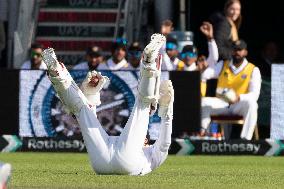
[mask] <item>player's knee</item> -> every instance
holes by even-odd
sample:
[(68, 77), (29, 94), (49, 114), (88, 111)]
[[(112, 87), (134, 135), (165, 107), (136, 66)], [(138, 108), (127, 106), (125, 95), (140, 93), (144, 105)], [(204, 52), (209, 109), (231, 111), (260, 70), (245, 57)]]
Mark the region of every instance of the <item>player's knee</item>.
[(211, 97), (202, 97), (201, 100), (201, 106), (204, 107), (211, 107), (212, 106), (212, 102), (210, 98)]
[(244, 100), (239, 102), (242, 104), (243, 108), (248, 109), (257, 109), (258, 105), (256, 101), (250, 100)]

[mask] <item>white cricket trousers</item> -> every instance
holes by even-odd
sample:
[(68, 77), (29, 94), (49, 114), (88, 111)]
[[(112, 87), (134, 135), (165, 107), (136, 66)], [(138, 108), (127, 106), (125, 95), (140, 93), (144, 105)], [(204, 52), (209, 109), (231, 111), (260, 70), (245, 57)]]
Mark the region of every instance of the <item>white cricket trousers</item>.
[(244, 120), (244, 122), (240, 137), (244, 139), (251, 140), (253, 135), (254, 130), (257, 122), (257, 112), (258, 106), (256, 101), (240, 101), (234, 104), (229, 105), (228, 103), (219, 98), (213, 97), (204, 97), (203, 96), (201, 105), (202, 111), (201, 119), (202, 117), (201, 123), (201, 127), (206, 130), (207, 130), (211, 121), (210, 116), (211, 115), (218, 115), (222, 114), (227, 115), (239, 115), (243, 116)]
[(150, 103), (141, 102), (137, 97), (130, 117), (127, 122), (124, 129), (119, 137), (109, 136), (104, 130), (96, 116), (95, 109), (88, 104), (86, 98), (68, 73), (66, 77), (61, 75), (57, 77), (49, 77), (54, 87), (61, 99), (64, 105), (72, 109), (79, 123), (84, 140), (91, 162), (93, 168), (96, 173), (103, 174), (125, 174), (136, 175), (140, 174), (143, 168), (143, 164), (141, 162), (144, 155), (142, 150), (147, 132), (149, 119)]

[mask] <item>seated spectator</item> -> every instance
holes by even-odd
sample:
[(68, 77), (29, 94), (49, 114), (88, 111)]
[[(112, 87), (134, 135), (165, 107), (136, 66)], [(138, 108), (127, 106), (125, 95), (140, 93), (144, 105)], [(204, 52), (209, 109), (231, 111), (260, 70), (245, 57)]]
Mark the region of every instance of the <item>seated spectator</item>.
[(184, 67), (184, 62), (181, 61), (178, 57), (179, 54), (178, 49), (178, 44), (176, 39), (169, 37), (167, 38), (166, 47), (166, 52), (163, 57), (163, 61), (162, 68), (163, 70), (174, 71), (172, 70), (182, 71)]
[(95, 46), (87, 48), (86, 55), (86, 61), (82, 62), (78, 64), (73, 67), (73, 70), (89, 70), (94, 71), (92, 70), (97, 70), (97, 67), (101, 64), (102, 64), (104, 59), (101, 50), (101, 48), (97, 46)]
[(182, 51), (180, 56), (183, 62), (184, 62), (184, 66), (183, 70), (186, 71), (196, 71), (197, 69), (196, 61), (197, 59), (197, 48), (195, 46), (191, 45), (187, 45), (183, 47)]
[[(200, 61), (200, 64), (201, 64), (205, 64), (203, 65), (202, 65), (202, 69), (205, 69), (203, 68), (207, 63), (210, 64), (211, 64), (217, 61), (218, 59), (218, 49), (215, 41), (213, 37), (213, 26), (208, 22), (203, 22), (203, 23), (200, 28), (201, 32), (204, 34), (208, 41), (208, 48), (209, 54), (207, 59), (206, 60), (206, 64), (205, 63)], [(184, 66), (183, 70), (186, 71), (195, 71), (201, 69), (201, 66), (201, 65), (198, 68), (196, 63), (198, 55), (198, 52), (196, 47), (192, 45), (185, 45), (180, 56), (185, 65)]]
[(21, 69), (28, 69), (41, 70), (45, 70), (47, 69), (46, 64), (43, 63), (41, 54), (43, 50), (43, 46), (42, 45), (37, 43), (33, 43), (31, 46), (30, 53), (30, 60), (25, 61), (21, 67)]
[(137, 42), (133, 42), (135, 43), (132, 43), (128, 49), (128, 61), (130, 65), (129, 66), (129, 70), (138, 70), (140, 65), (140, 61), (142, 54), (142, 49), (139, 43)]
[[(222, 60), (213, 64), (208, 62), (209, 66), (204, 73), (207, 79), (218, 78), (216, 94), (219, 94), (218, 97), (202, 97), (202, 112), (201, 131), (200, 135), (203, 136), (208, 132), (210, 121), (210, 115), (218, 115), (222, 114), (231, 115), (240, 115), (244, 117), (244, 122), (240, 138), (247, 140), (251, 140), (257, 121), (257, 107), (258, 109), (257, 101), (260, 93), (261, 83), (261, 76), (258, 68), (246, 59), (247, 53), (247, 45), (242, 39), (234, 43), (232, 55), (232, 59), (224, 61)], [(211, 70), (211, 72), (207, 72), (207, 70)]]
[(120, 39), (120, 38), (113, 42), (111, 51), (112, 55), (106, 62), (105, 64), (101, 64), (98, 66), (98, 70), (125, 70), (129, 69), (129, 65), (127, 61), (126, 60), (127, 47), (127, 43), (125, 39)]

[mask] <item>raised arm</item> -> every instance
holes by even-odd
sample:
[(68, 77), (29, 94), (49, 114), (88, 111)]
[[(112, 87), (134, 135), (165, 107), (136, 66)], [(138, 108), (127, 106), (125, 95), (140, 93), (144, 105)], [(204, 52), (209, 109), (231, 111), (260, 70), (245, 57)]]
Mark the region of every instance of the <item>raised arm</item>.
[(209, 66), (210, 67), (214, 67), (216, 63), (217, 63), (219, 58), (218, 49), (217, 45), (214, 39), (213, 30), (213, 25), (208, 22), (203, 22), (203, 23), (200, 28), (201, 32), (204, 34), (208, 41), (208, 55), (207, 62)]
[(174, 92), (172, 84), (170, 80), (167, 80), (162, 82), (160, 88), (159, 110), (158, 114), (161, 118), (161, 122), (159, 136), (158, 140), (155, 143), (151, 148), (152, 148), (151, 163), (151, 168), (153, 169), (157, 167), (162, 164), (165, 160), (168, 154), (168, 150), (170, 146), (171, 142), (172, 127), (173, 111)]

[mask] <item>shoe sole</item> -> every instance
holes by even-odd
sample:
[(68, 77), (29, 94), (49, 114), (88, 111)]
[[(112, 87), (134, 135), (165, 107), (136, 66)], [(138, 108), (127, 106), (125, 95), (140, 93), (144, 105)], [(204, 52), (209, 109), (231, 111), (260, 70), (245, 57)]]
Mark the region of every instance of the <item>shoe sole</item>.
[[(161, 34), (154, 34), (151, 36), (151, 40), (149, 44), (145, 47), (144, 51), (144, 55), (147, 57), (145, 61), (148, 62), (150, 62), (155, 51), (159, 51), (162, 46), (163, 46), (166, 41), (166, 38)], [(158, 52), (157, 53), (158, 55)]]

